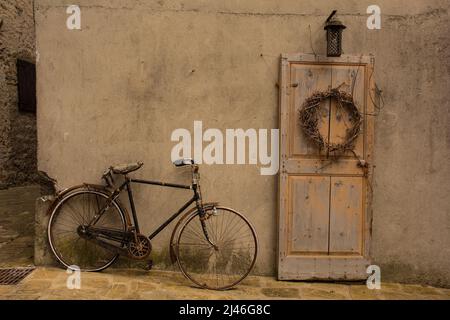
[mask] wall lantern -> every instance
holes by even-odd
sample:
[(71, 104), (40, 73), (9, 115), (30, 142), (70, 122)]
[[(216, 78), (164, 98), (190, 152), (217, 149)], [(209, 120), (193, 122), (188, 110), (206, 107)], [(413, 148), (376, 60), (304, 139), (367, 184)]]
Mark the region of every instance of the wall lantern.
[(333, 18), (337, 11), (338, 10), (334, 10), (330, 15), (326, 21), (324, 29), (327, 31), (327, 57), (337, 57), (341, 56), (342, 52), (342, 32), (346, 27), (342, 22), (334, 18)]

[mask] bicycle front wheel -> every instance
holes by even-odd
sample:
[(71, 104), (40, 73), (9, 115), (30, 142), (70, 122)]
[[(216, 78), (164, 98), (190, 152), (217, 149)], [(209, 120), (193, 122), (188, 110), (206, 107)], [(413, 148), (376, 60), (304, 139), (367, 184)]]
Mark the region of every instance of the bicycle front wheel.
[(181, 227), (176, 244), (176, 253), (178, 264), (183, 274), (197, 285), (204, 288), (218, 290), (226, 290), (238, 284), (250, 273), (255, 263), (257, 255), (257, 237), (254, 229), (248, 220), (241, 214), (231, 209), (223, 207), (207, 208), (203, 220), (198, 213), (191, 216)]

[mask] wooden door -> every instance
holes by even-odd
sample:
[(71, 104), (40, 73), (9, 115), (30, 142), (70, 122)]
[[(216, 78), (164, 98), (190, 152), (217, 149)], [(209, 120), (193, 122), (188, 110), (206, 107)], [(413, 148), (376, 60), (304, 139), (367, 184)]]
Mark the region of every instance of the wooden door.
[[(337, 58), (330, 58), (306, 54), (282, 55), (281, 63), (280, 106), (280, 149), (278, 279), (367, 279), (366, 268), (370, 263), (369, 257), (371, 226), (371, 211), (370, 206), (371, 192), (370, 181), (372, 172), (373, 118), (373, 58), (366, 56), (344, 56)], [(326, 150), (320, 150), (304, 136), (299, 121), (299, 111), (305, 99), (316, 91), (323, 91), (340, 86), (341, 91), (353, 92), (354, 100), (363, 117), (362, 129), (354, 148), (357, 158), (351, 151), (341, 156), (338, 161), (330, 161)], [(334, 100), (323, 102), (323, 111), (320, 123), (320, 131), (325, 139), (337, 143), (345, 136), (346, 114), (336, 108)], [(358, 158), (368, 164), (367, 168), (360, 167)]]

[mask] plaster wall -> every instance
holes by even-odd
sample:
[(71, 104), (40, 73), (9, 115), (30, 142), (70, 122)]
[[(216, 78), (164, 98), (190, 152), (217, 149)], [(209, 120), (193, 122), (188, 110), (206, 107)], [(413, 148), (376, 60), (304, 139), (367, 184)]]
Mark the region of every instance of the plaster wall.
[[(98, 182), (103, 169), (114, 163), (141, 160), (146, 164), (135, 176), (178, 182), (189, 182), (187, 172), (173, 167), (170, 162), (171, 149), (176, 144), (170, 141), (171, 133), (178, 128), (193, 130), (193, 121), (203, 121), (203, 130), (216, 127), (224, 132), (226, 128), (278, 128), (278, 87), (279, 53), (298, 52), (325, 54), (325, 34), (322, 24), (333, 8), (338, 10), (339, 17), (346, 25), (343, 48), (346, 54), (375, 54), (375, 78), (384, 98), (384, 108), (376, 119), (376, 126), (372, 256), (375, 263), (381, 266), (382, 279), (450, 286), (450, 173), (449, 42), (449, 2), (436, 0), (396, 1), (377, 0), (382, 12), (382, 30), (368, 30), (366, 9), (374, 1), (302, 1), (292, 0), (270, 1), (180, 1), (176, 0), (160, 1), (76, 1), (81, 8), (81, 30), (67, 30), (66, 25), (68, 0), (37, 0), (36, 5), (37, 48), (40, 58), (38, 65), (38, 167), (56, 179), (61, 186), (66, 187), (83, 181)], [(261, 250), (257, 265), (257, 273), (275, 274), (277, 254), (277, 176), (262, 176), (257, 165), (205, 165), (201, 167), (202, 185), (206, 200), (219, 201), (248, 215), (258, 230)], [(149, 232), (190, 196), (183, 191), (162, 190), (139, 185), (135, 191), (143, 231)], [(162, 257), (167, 250), (169, 230), (154, 241), (155, 252)]]

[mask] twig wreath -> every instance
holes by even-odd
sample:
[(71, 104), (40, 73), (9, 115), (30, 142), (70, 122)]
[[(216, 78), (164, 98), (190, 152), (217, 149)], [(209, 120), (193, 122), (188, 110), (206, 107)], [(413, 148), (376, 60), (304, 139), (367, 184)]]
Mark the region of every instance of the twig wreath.
[[(362, 117), (355, 104), (352, 95), (346, 92), (339, 90), (339, 87), (321, 92), (315, 92), (313, 95), (306, 99), (301, 108), (300, 113), (300, 123), (306, 136), (320, 149), (326, 149), (330, 152), (336, 152), (334, 153), (344, 152), (348, 150), (353, 151), (355, 146), (355, 142), (360, 132), (362, 120)], [(321, 116), (322, 104), (323, 101), (330, 98), (336, 100), (338, 109), (348, 112), (351, 125), (346, 131), (346, 136), (343, 142), (339, 143), (330, 143), (324, 139), (319, 130), (319, 120)]]

